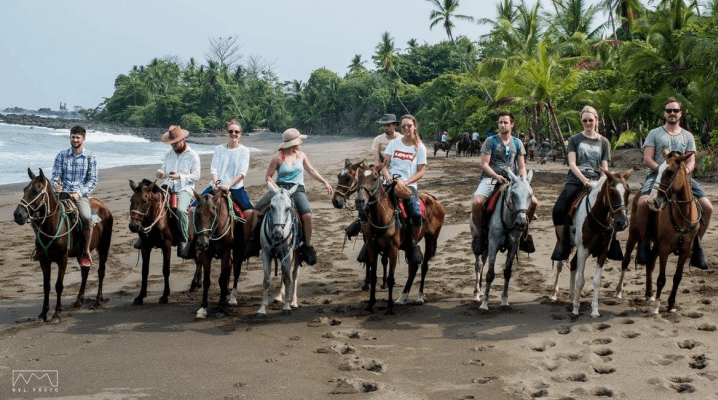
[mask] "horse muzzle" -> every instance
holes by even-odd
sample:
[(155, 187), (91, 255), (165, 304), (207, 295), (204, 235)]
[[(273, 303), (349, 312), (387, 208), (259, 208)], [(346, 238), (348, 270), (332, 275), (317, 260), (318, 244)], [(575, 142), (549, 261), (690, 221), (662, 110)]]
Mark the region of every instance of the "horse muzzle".
[(203, 234), (197, 237), (197, 241), (196, 242), (197, 246), (200, 251), (206, 251), (209, 247), (209, 240), (207, 236)]
[(628, 225), (628, 219), (626, 215), (622, 213), (620, 215), (616, 216), (616, 217), (613, 224), (613, 228), (617, 231), (622, 231), (626, 229)]
[(14, 220), (18, 225), (24, 225), (27, 221), (29, 219), (29, 215), (27, 212), (23, 212), (24, 210), (17, 210), (13, 212)]
[(130, 222), (129, 226), (129, 230), (134, 233), (138, 233), (140, 231), (140, 227), (141, 225), (138, 221), (134, 221), (134, 220)]
[(332, 204), (335, 208), (340, 209), (342, 209), (344, 206), (344, 198), (335, 194), (332, 199)]

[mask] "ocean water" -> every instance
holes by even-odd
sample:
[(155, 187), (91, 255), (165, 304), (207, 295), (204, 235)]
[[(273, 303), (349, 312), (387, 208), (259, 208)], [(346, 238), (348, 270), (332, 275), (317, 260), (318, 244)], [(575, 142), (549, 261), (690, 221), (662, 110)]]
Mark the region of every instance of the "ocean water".
[[(4, 124), (0, 122), (0, 185), (29, 181), (27, 170), (29, 166), (36, 174), (41, 167), (46, 175), (51, 175), (55, 157), (62, 150), (70, 148), (69, 129), (60, 129)], [(171, 147), (160, 142), (152, 142), (146, 139), (126, 133), (112, 133), (88, 130), (84, 147), (96, 154), (99, 169), (130, 165), (137, 165), (161, 163), (164, 155)], [(190, 144), (200, 154), (211, 154), (215, 146), (208, 145)], [(260, 149), (250, 148), (251, 153)]]

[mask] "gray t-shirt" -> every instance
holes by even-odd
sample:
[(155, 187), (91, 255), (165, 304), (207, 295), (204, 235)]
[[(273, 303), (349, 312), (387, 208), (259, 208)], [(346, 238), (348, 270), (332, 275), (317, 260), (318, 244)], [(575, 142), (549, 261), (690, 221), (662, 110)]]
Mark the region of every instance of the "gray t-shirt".
[(536, 140), (532, 139), (528, 142), (528, 148), (531, 150), (535, 150), (537, 146)]
[[(501, 175), (501, 170), (510, 167), (514, 174), (518, 174), (516, 156), (525, 156), (526, 152), (522, 143), (516, 137), (511, 137), (509, 144), (505, 145), (499, 136), (496, 135), (487, 139), (483, 144), (480, 152), (491, 156), (489, 165), (497, 174)], [(491, 176), (484, 172), (482, 172), (480, 179), (491, 178)]]
[(551, 146), (549, 142), (547, 141), (543, 141), (540, 146), (542, 153), (546, 154), (550, 150)]
[[(576, 165), (587, 179), (596, 180), (600, 178), (600, 167), (602, 160), (611, 161), (610, 147), (610, 143), (607, 138), (601, 136), (597, 139), (591, 139), (580, 133), (570, 136), (567, 150), (569, 153), (574, 152), (576, 155)], [(569, 169), (566, 180), (567, 183), (581, 183), (581, 180)]]
[(643, 147), (654, 147), (655, 149), (653, 160), (660, 165), (665, 161), (663, 152), (666, 148), (669, 152), (674, 151), (678, 151), (684, 154), (687, 152), (695, 152), (696, 150), (695, 140), (692, 134), (684, 129), (682, 129), (677, 135), (672, 135), (667, 132), (663, 126), (650, 131), (644, 142)]

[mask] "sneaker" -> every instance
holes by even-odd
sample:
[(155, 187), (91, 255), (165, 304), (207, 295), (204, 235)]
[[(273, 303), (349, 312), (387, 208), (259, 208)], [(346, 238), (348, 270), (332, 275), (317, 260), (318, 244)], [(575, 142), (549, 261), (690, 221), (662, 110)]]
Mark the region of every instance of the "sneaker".
[(316, 253), (313, 247), (313, 246), (304, 244), (300, 249), (299, 255), (301, 260), (305, 262), (309, 265), (311, 266), (316, 264)]

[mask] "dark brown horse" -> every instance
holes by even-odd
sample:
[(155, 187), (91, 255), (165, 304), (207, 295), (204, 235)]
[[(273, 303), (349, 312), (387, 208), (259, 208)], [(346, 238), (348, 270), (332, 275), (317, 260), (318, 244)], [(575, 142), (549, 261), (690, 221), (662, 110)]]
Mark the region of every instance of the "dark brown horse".
[(133, 194), (130, 200), (130, 206), (131, 220), (129, 226), (131, 232), (138, 233), (141, 240), (142, 270), (142, 280), (140, 293), (134, 300), (134, 305), (142, 305), (147, 293), (147, 284), (149, 269), (150, 256), (153, 248), (161, 248), (163, 256), (164, 291), (159, 300), (159, 304), (166, 304), (170, 293), (169, 280), (170, 270), (171, 248), (177, 241), (176, 233), (177, 227), (176, 218), (169, 208), (170, 194), (167, 190), (144, 178), (138, 186), (133, 180), (129, 181)]
[(454, 146), (453, 145), (459, 140), (455, 138), (454, 139), (450, 139), (446, 142), (436, 141), (434, 144), (434, 158), (439, 150), (441, 150), (445, 151), (445, 154), (447, 158), (449, 154), (450, 149)]
[[(678, 254), (678, 261), (673, 277), (673, 284), (668, 300), (668, 312), (674, 312), (677, 290), (682, 278), (683, 268), (688, 258), (701, 221), (701, 212), (691, 191), (691, 178), (684, 163), (693, 153), (681, 154), (671, 153), (666, 157), (666, 161), (659, 166), (657, 178), (658, 187), (654, 186), (648, 205), (651, 210), (657, 212), (654, 221), (654, 229), (647, 229), (647, 221), (639, 221), (635, 218), (631, 219), (627, 244), (622, 266), (621, 276), (615, 295), (620, 298), (625, 274), (631, 259), (631, 254), (635, 245), (641, 237), (641, 230), (644, 230), (647, 237), (654, 244), (648, 256), (646, 271), (646, 297), (649, 302), (653, 302), (651, 313), (655, 314), (659, 313), (661, 292), (666, 282), (667, 259), (670, 253)], [(660, 260), (660, 269), (657, 281), (657, 293), (654, 297), (652, 276), (657, 258)], [(638, 196), (635, 196), (632, 209), (632, 218), (636, 213)]]
[(481, 146), (481, 142), (478, 140), (472, 140), (470, 146), (470, 156), (476, 156), (480, 155)]
[[(338, 182), (335, 189), (332, 199), (332, 203), (335, 208), (340, 209), (348, 207), (348, 201), (352, 194), (355, 193), (358, 187), (358, 175), (368, 169), (364, 160), (353, 164), (349, 159), (346, 159), (344, 168), (337, 175)], [(386, 289), (388, 257), (382, 253), (381, 262), (383, 266), (383, 275), (381, 288)], [(370, 271), (365, 262), (366, 275), (362, 290), (364, 291), (368, 290), (370, 283)], [(362, 230), (363, 237), (365, 242), (369, 233), (368, 228), (364, 227)]]
[(197, 263), (204, 271), (203, 297), (201, 307), (197, 312), (196, 318), (206, 318), (207, 312), (211, 270), (211, 262), (213, 258), (221, 258), (221, 270), (219, 279), (220, 293), (217, 312), (220, 315), (226, 313), (229, 277), (231, 266), (234, 271), (234, 289), (236, 293), (237, 282), (241, 272), (241, 267), (244, 244), (244, 232), (240, 222), (236, 221), (230, 211), (230, 205), (227, 192), (219, 190), (215, 195), (207, 194), (200, 197), (193, 219), (195, 228), (197, 255)]
[[(376, 302), (377, 259), (379, 252), (389, 256), (388, 291), (388, 302), (386, 314), (394, 314), (393, 287), (395, 282), (394, 277), (399, 248), (411, 253), (411, 228), (399, 229), (395, 203), (390, 197), (390, 193), (385, 190), (382, 184), (381, 175), (382, 166), (372, 167), (364, 173), (358, 175), (358, 190), (355, 202), (357, 210), (366, 214), (370, 228), (370, 234), (367, 242), (368, 258), (370, 274), (370, 299), (366, 308), (367, 312), (373, 312), (373, 307)], [(445, 208), (433, 196), (423, 193), (418, 193), (425, 206), (426, 212), (419, 235), (419, 240), (424, 239), (425, 245), (423, 260), (421, 266), (421, 280), (419, 294), (415, 304), (423, 304), (425, 300), (424, 293), (424, 285), (429, 261), (436, 253), (438, 237), (445, 217)], [(419, 265), (409, 262), (409, 272), (407, 282), (400, 298), (396, 303), (403, 304), (407, 298), (418, 269)]]
[[(59, 267), (55, 287), (57, 295), (56, 310), (51, 319), (59, 318), (62, 310), (61, 297), (64, 288), (63, 283), (69, 255), (80, 257), (84, 250), (84, 236), (80, 229), (75, 230), (64, 206), (55, 196), (48, 181), (41, 168), (38, 177), (28, 168), (28, 174), (31, 180), (30, 184), (25, 187), (23, 197), (14, 213), (15, 222), (21, 225), (30, 220), (36, 233), (35, 245), (43, 275), (44, 300), (42, 311), (37, 320), (46, 321), (49, 308), (49, 301), (51, 270), (51, 265), (54, 261)], [(89, 200), (92, 208), (101, 221), (93, 227), (90, 249), (97, 249), (99, 255), (98, 278), (98, 292), (94, 305), (99, 306), (103, 300), (102, 287), (112, 234), (113, 216), (104, 204), (94, 198)], [(81, 285), (74, 307), (81, 307), (90, 267), (81, 267)], [(79, 214), (75, 220), (80, 221)]]

